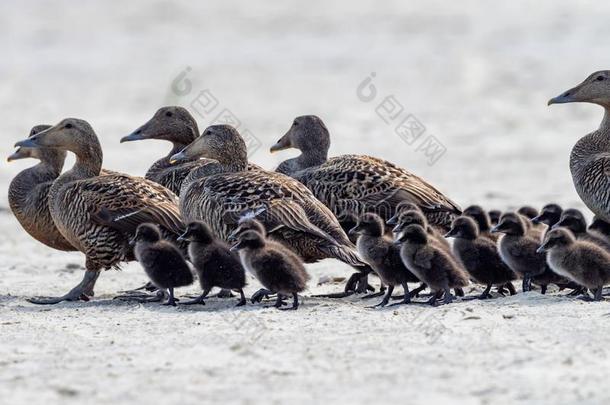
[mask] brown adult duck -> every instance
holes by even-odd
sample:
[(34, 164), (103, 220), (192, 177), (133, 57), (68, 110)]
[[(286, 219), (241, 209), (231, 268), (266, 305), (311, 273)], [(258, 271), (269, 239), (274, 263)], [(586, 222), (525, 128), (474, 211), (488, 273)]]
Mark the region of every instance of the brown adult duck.
[(603, 220), (610, 221), (610, 71), (600, 71), (590, 75), (585, 81), (573, 88), (550, 100), (548, 105), (579, 102), (593, 103), (602, 106), (605, 110), (605, 114), (599, 129), (581, 138), (572, 149), (570, 157), (570, 168), (576, 190), (587, 207)]
[[(13, 213), (26, 232), (35, 239), (51, 248), (63, 251), (73, 251), (77, 250), (63, 236), (59, 231), (52, 220), (47, 201), (49, 191), (54, 181), (61, 174), (66, 156), (66, 152), (61, 150), (20, 147), (6, 159), (10, 162), (21, 159), (32, 158), (41, 161), (36, 165), (24, 170), (17, 174), (10, 184), (8, 195), (9, 205)], [(37, 125), (30, 130), (30, 137), (51, 127), (50, 125)]]
[[(181, 151), (199, 136), (198, 126), (196, 120), (185, 108), (176, 106), (167, 106), (159, 109), (150, 120), (129, 135), (122, 138), (121, 143), (140, 140), (153, 139), (168, 141), (172, 143), (172, 148), (168, 155), (158, 160), (151, 166), (146, 174), (145, 178), (162, 185), (179, 195), (183, 182), (191, 171), (208, 163), (206, 160), (195, 159), (183, 161), (178, 164), (170, 164), (170, 158)], [(260, 168), (253, 164), (248, 164), (249, 169)]]
[(141, 223), (156, 223), (178, 235), (183, 227), (179, 211), (177, 197), (170, 191), (154, 182), (121, 174), (115, 174), (100, 176), (103, 158), (101, 146), (97, 137), (91, 126), (84, 120), (67, 118), (51, 128), (17, 143), (15, 147), (40, 148), (50, 148), (62, 151), (70, 151), (76, 155), (76, 161), (72, 169), (59, 176), (53, 183), (49, 191), (48, 201), (50, 214), (58, 230), (71, 245), (86, 255), (86, 271), (83, 281), (62, 297), (31, 299), (36, 304), (53, 304), (63, 301), (87, 300), (93, 293), (93, 288), (101, 270), (115, 268), (122, 262), (134, 260), (133, 252), (129, 245), (129, 240)]
[(207, 128), (200, 137), (171, 160), (176, 162), (187, 161), (202, 157), (216, 161), (197, 170), (197, 177), (184, 185), (181, 193), (180, 208), (186, 222), (201, 220), (208, 224), (214, 233), (223, 240), (228, 240), (233, 230), (238, 226), (239, 218), (246, 212), (260, 220), (268, 231), (273, 231), (273, 237), (299, 254), (304, 262), (310, 263), (327, 258), (335, 258), (351, 265), (365, 265), (358, 256), (353, 245), (330, 210), (313, 196), (310, 190), (290, 177), (277, 173), (260, 170), (247, 170), (247, 155), (246, 144), (236, 129), (227, 125), (214, 125)]
[(325, 204), (340, 218), (346, 214), (354, 214), (358, 216), (364, 212), (374, 212), (382, 216), (387, 220), (395, 214), (397, 206), (408, 202), (417, 204), (425, 213), (431, 225), (440, 225), (447, 230), (454, 215), (462, 213), (459, 206), (423, 179), (387, 161), (373, 157), (361, 155), (346, 155), (328, 158), (328, 152), (330, 145), (330, 137), (329, 132), (322, 120), (314, 115), (296, 117), (288, 132), (269, 150), (273, 152), (291, 148), (295, 148), (301, 151), (301, 156), (282, 162), (275, 171), (292, 176), (307, 186), (319, 200)]

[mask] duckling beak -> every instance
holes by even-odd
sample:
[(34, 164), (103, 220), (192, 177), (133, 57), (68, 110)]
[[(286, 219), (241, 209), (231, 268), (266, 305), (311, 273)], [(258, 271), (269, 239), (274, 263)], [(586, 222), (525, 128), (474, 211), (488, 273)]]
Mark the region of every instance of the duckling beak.
[(453, 228), (443, 236), (446, 238), (453, 237), (457, 235), (458, 232), (454, 229)]
[(230, 251), (234, 252), (239, 250), (241, 247), (241, 241), (236, 243), (230, 248)]
[(499, 233), (503, 231), (501, 222), (498, 224), (490, 229), (490, 232), (493, 233)]
[(270, 148), (270, 152), (272, 153), (290, 148), (292, 147), (290, 137), (290, 131), (289, 131), (275, 144)]
[(396, 225), (398, 221), (398, 215), (393, 215), (386, 223), (389, 225)]
[(358, 225), (356, 225), (348, 231), (348, 234), (351, 235), (356, 235), (358, 234), (360, 230)]
[(534, 224), (538, 224), (542, 222), (542, 218), (543, 214), (541, 214), (531, 219), (531, 222)]
[(181, 242), (183, 241), (187, 241), (188, 231), (186, 231), (177, 238), (177, 241)]
[(130, 239), (128, 243), (129, 243), (129, 246), (134, 247), (136, 245), (137, 241), (135, 235), (134, 237)]
[(542, 244), (541, 246), (537, 248), (536, 252), (539, 253), (543, 253), (547, 251), (547, 249), (546, 244)]

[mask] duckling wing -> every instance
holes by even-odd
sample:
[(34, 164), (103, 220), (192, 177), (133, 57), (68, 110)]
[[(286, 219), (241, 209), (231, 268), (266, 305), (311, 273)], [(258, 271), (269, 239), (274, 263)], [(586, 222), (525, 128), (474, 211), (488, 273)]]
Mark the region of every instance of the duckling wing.
[(414, 262), (417, 266), (422, 267), (428, 269), (432, 269), (432, 264), (434, 257), (434, 249), (423, 248), (417, 250), (413, 257)]
[(127, 233), (134, 233), (138, 225), (146, 222), (155, 223), (163, 226), (174, 233), (179, 233), (183, 231), (184, 227), (178, 208), (178, 199), (171, 191), (151, 181), (122, 174), (112, 174), (76, 182), (65, 190), (64, 198), (86, 201), (91, 216), (93, 220)]
[(372, 209), (379, 210), (386, 206), (392, 213), (397, 205), (402, 202), (409, 202), (416, 203), (424, 209), (432, 211), (445, 211), (460, 214), (461, 210), (459, 206), (423, 179), (387, 161), (369, 156), (345, 155), (330, 159), (322, 165), (310, 170), (305, 170), (296, 174), (296, 178), (308, 186), (318, 198), (330, 207), (335, 213), (350, 212), (361, 212)]

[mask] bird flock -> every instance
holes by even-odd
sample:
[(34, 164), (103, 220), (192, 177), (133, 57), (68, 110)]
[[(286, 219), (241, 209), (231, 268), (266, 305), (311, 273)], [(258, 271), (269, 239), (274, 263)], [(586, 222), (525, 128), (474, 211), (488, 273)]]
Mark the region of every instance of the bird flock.
[[(306, 264), (330, 258), (344, 262), (355, 270), (341, 291), (321, 296), (332, 299), (361, 293), (364, 298), (383, 297), (376, 307), (417, 303), (434, 305), (449, 304), (455, 300), (486, 299), (517, 293), (514, 283), (520, 282), (523, 293), (537, 289), (544, 295), (551, 284), (571, 296), (587, 300), (603, 300), (603, 286), (610, 284), (610, 118), (610, 71), (600, 71), (589, 76), (583, 83), (550, 100), (549, 104), (587, 102), (602, 105), (607, 113), (599, 129), (579, 140), (571, 152), (570, 167), (577, 193), (596, 216), (589, 226), (582, 211), (549, 203), (539, 211), (526, 205), (515, 211), (502, 212), (471, 205), (465, 209), (422, 178), (386, 160), (364, 155), (328, 156), (331, 135), (321, 118), (311, 115), (296, 117), (285, 135), (270, 148), (271, 153), (294, 147), (302, 154), (283, 162), (272, 172), (248, 161), (246, 143), (237, 130), (229, 125), (213, 125), (200, 132), (196, 121), (184, 107), (161, 107), (150, 120), (119, 141), (128, 142), (156, 139), (172, 143), (171, 151), (153, 163), (143, 179), (103, 168), (103, 152), (94, 129), (84, 120), (67, 117), (55, 125), (35, 125), (26, 139), (19, 141), (9, 161), (27, 158), (37, 159), (39, 163), (18, 173), (9, 186), (10, 208), (26, 232), (41, 243), (59, 251), (78, 251), (85, 255), (85, 271), (82, 281), (61, 297), (30, 297), (34, 304), (54, 304), (64, 301), (89, 301), (94, 295), (95, 283), (103, 270), (120, 268), (121, 263), (138, 260), (150, 280), (146, 286), (126, 292), (116, 298), (146, 302), (161, 302), (165, 305), (203, 305), (213, 288), (220, 288), (219, 297), (233, 297), (232, 291), (239, 294), (237, 306), (246, 305), (246, 271), (253, 275), (263, 287), (249, 298), (253, 304), (272, 298), (277, 309), (296, 309), (309, 279)], [(175, 298), (175, 289), (193, 284), (197, 278), (202, 293), (188, 300)], [(474, 283), (484, 287), (479, 295), (465, 296), (464, 289)], [(73, 168), (63, 171), (67, 151), (77, 156)], [(373, 274), (380, 279), (379, 292), (368, 282)], [(402, 295), (393, 295), (396, 287), (402, 287)]]

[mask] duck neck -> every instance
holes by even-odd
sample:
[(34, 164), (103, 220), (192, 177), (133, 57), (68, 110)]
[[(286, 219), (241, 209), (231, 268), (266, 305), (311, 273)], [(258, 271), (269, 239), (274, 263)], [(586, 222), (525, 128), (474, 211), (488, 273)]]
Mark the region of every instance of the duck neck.
[(328, 156), (328, 150), (315, 150), (308, 150), (302, 151), (301, 155), (294, 159), (299, 169), (300, 170), (321, 165), (327, 160)]
[(610, 106), (603, 106), (605, 111), (604, 113), (604, 117), (600, 125), (600, 126), (599, 130), (607, 134), (610, 134)]
[(73, 167), (68, 171), (59, 177), (55, 183), (64, 184), (68, 182), (90, 178), (99, 176), (102, 168), (103, 155), (101, 147), (92, 146), (76, 152), (76, 161)]

